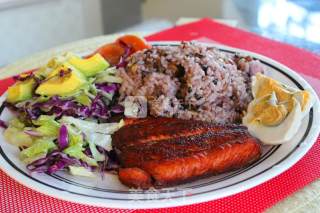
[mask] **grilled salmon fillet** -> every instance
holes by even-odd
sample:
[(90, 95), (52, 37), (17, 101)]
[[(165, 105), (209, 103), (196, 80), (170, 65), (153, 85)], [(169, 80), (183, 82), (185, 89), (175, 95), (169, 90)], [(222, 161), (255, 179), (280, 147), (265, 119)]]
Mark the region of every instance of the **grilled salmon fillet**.
[(248, 133), (246, 127), (239, 125), (219, 125), (208, 122), (188, 120), (184, 120), (173, 118), (146, 118), (144, 119), (125, 119), (125, 125), (112, 136), (113, 145), (118, 155), (122, 167), (119, 171), (119, 178), (122, 183), (130, 187), (139, 187), (145, 189), (153, 186), (157, 188), (183, 183), (203, 177), (212, 174), (218, 174), (240, 168), (249, 165), (258, 159), (261, 154), (261, 149), (259, 141)]

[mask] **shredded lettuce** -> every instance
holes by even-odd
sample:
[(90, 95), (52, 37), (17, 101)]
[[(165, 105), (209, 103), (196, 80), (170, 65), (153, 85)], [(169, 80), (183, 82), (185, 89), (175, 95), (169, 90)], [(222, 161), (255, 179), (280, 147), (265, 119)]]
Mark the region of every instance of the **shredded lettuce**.
[(96, 166), (98, 165), (96, 160), (87, 156), (83, 151), (84, 151), (84, 147), (86, 144), (86, 143), (83, 136), (80, 132), (78, 132), (73, 128), (69, 124), (68, 128), (69, 132), (69, 147), (68, 147), (62, 151), (72, 157), (76, 158), (85, 162), (89, 165), (92, 166)]
[(122, 79), (119, 77), (115, 76), (117, 69), (114, 67), (112, 67), (108, 69), (107, 70), (96, 75), (95, 83), (107, 83), (105, 82), (112, 83), (122, 83)]
[(66, 116), (64, 116), (61, 120), (62, 123), (66, 123), (70, 125), (74, 125), (77, 128), (83, 133), (84, 133), (89, 144), (89, 147), (93, 157), (97, 162), (106, 160), (105, 159), (105, 155), (101, 153), (98, 151), (96, 146), (99, 146), (104, 149), (108, 151), (112, 150), (111, 138), (110, 134), (111, 134), (121, 128), (123, 124), (123, 121), (119, 123), (105, 123), (99, 124), (95, 122), (91, 121), (87, 121)]
[(4, 131), (4, 136), (5, 140), (11, 144), (12, 144), (19, 147), (28, 147), (32, 145), (33, 141), (32, 137), (24, 132), (23, 130), (25, 127), (24, 123), (21, 122), (18, 118), (14, 118), (9, 122), (9, 126)]
[(23, 129), (25, 126), (26, 125), (17, 118), (15, 118), (11, 120), (10, 119), (9, 126), (18, 128), (19, 129)]
[(113, 93), (109, 93), (103, 92), (101, 93), (104, 98), (103, 99), (104, 102), (108, 104), (111, 102), (109, 101), (112, 101), (114, 94)]
[[(85, 176), (94, 176), (90, 169), (103, 171), (107, 168), (111, 168), (109, 160), (109, 155), (112, 151), (111, 135), (116, 131), (123, 126), (123, 120), (119, 123), (100, 123), (108, 120), (112, 115), (122, 113), (124, 111), (123, 107), (116, 103), (115, 96), (118, 93), (122, 79), (117, 76), (117, 67), (112, 67), (102, 71), (91, 77), (85, 78), (86, 82), (82, 86), (72, 93), (68, 94), (52, 96), (38, 96), (33, 93), (31, 99), (14, 104), (9, 105), (19, 116), (4, 125), (4, 137), (8, 142), (21, 148), (20, 157), (22, 161), (28, 164), (27, 167), (30, 171), (53, 173), (68, 168), (71, 174)], [(59, 71), (59, 67), (66, 63), (71, 54), (66, 52), (66, 54), (52, 58), (48, 63), (30, 74), (35, 80), (38, 85), (46, 79), (55, 78), (66, 73)], [(27, 76), (19, 76), (20, 80)], [(24, 118), (20, 121), (18, 118)]]
[(89, 133), (87, 137), (88, 137), (88, 140), (93, 142), (95, 145), (99, 146), (108, 151), (110, 151), (112, 148), (112, 140), (111, 135), (107, 135), (98, 133)]
[(109, 75), (105, 75), (103, 76), (97, 77), (95, 82), (98, 83), (106, 83), (104, 82), (113, 83), (122, 83), (122, 78), (115, 76)]
[(81, 93), (76, 96), (75, 95), (75, 100), (79, 103), (85, 106), (90, 106), (92, 102), (88, 95), (84, 92), (81, 92)]
[(78, 128), (80, 130), (84, 132), (94, 132), (104, 134), (112, 134), (123, 126), (123, 121), (121, 121), (118, 123), (103, 123), (99, 124), (95, 122), (91, 121), (88, 121), (71, 117), (69, 116), (63, 116), (61, 120), (63, 123), (72, 124)]
[(105, 155), (101, 153), (97, 150), (96, 144), (92, 141), (89, 141), (89, 147), (93, 157), (97, 162), (100, 162), (105, 160)]
[(69, 166), (69, 170), (72, 175), (78, 176), (91, 177), (95, 177), (95, 174), (87, 169), (83, 167), (75, 166)]
[(87, 81), (89, 82), (89, 86), (88, 90), (85, 91), (88, 96), (92, 96), (93, 99), (98, 93), (97, 89), (94, 83), (95, 79), (96, 78), (91, 78)]
[(49, 152), (57, 148), (55, 143), (54, 143), (52, 138), (39, 138), (41, 139), (37, 139), (33, 144), (33, 145), (28, 148), (23, 150), (20, 152), (20, 156), (21, 160), (27, 163), (31, 162), (40, 157), (44, 156)]
[(68, 126), (69, 132), (69, 146), (79, 145), (84, 146), (85, 144), (85, 140), (84, 142), (83, 137), (80, 132), (79, 134), (70, 133), (70, 126)]
[(19, 128), (17, 128), (13, 126), (9, 126), (4, 132), (4, 137), (7, 142), (13, 145), (20, 147), (28, 147), (32, 145), (33, 144), (33, 140), (31, 136), (23, 132), (23, 130)]
[[(111, 67), (105, 70), (106, 75), (107, 74), (110, 74), (115, 75), (118, 70), (116, 67)], [(101, 75), (103, 74), (101, 73), (100, 73)]]
[(55, 116), (53, 116), (41, 115), (38, 119), (33, 121), (33, 124), (38, 126), (40, 126), (36, 128), (36, 131), (40, 133), (44, 136), (51, 137), (58, 137), (58, 136), (60, 125), (56, 120), (55, 122)]
[(73, 145), (75, 146), (70, 146), (62, 151), (66, 154), (77, 159), (79, 159), (86, 163), (90, 166), (98, 166), (97, 161), (94, 159), (89, 157), (83, 153), (84, 149), (82, 146), (78, 145)]

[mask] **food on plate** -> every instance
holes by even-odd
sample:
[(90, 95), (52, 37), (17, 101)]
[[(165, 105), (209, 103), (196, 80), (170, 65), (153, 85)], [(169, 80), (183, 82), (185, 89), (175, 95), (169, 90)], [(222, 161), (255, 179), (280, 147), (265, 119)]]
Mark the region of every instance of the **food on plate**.
[(35, 91), (36, 94), (43, 96), (52, 96), (56, 95), (65, 96), (69, 96), (79, 91), (83, 88), (87, 86), (88, 82), (84, 75), (79, 70), (74, 68), (74, 67), (67, 63), (64, 63), (60, 65), (49, 74), (37, 87)]
[(127, 96), (123, 102), (123, 105), (125, 109), (124, 111), (124, 115), (127, 117), (136, 118), (143, 118), (147, 117), (147, 99), (143, 96)]
[(129, 57), (127, 66), (121, 69), (118, 75), (123, 79), (120, 89), (120, 100), (124, 100), (126, 96), (146, 96), (148, 103), (148, 109), (151, 115), (157, 117), (161, 116), (168, 117), (175, 117), (183, 119), (192, 119), (227, 123), (240, 122), (242, 117), (242, 113), (247, 107), (248, 103), (252, 100), (251, 91), (251, 76), (257, 72), (263, 72), (263, 66), (257, 61), (249, 57), (243, 57), (227, 54), (210, 47), (197, 44), (183, 42), (177, 46), (155, 46), (149, 49), (137, 52)]
[(8, 95), (4, 105), (18, 115), (7, 124), (1, 121), (1, 127), (5, 127), (4, 136), (6, 141), (17, 146), (21, 149), (20, 158), (27, 164), (27, 168), (32, 171), (53, 173), (62, 170), (69, 170), (72, 175), (92, 176), (92, 171), (103, 171), (116, 168), (116, 158), (112, 151), (111, 134), (121, 127), (123, 123), (119, 119), (115, 122), (109, 121), (116, 115), (123, 115), (124, 107), (118, 103), (118, 92), (122, 79), (116, 76), (117, 68), (125, 66), (127, 57), (136, 52), (149, 46), (143, 39), (132, 35), (126, 35), (119, 38), (114, 43), (103, 46), (91, 55), (85, 57), (69, 52), (53, 58), (44, 66), (33, 72), (19, 75), (15, 77), (16, 83), (8, 89)]
[(23, 74), (15, 77), (16, 83), (8, 89), (8, 95), (4, 105), (18, 115), (7, 124), (2, 122), (5, 128), (4, 135), (6, 141), (21, 148), (20, 159), (27, 164), (27, 168), (31, 171), (52, 173), (62, 170), (69, 170), (72, 175), (92, 176), (92, 171), (103, 171), (114, 168), (112, 153), (111, 134), (122, 126), (122, 121), (113, 122), (109, 121), (112, 116), (123, 113), (124, 109), (117, 101), (120, 78), (115, 76), (115, 67), (110, 67), (109, 62), (98, 53), (85, 59), (73, 53), (67, 53), (49, 60), (48, 64), (31, 73)]
[(143, 38), (133, 35), (126, 35), (119, 37), (116, 41), (116, 43), (121, 44), (123, 44), (132, 48), (132, 51), (135, 52), (142, 50), (151, 48), (151, 44), (150, 46)]
[(34, 88), (36, 85), (36, 81), (32, 78), (28, 79), (24, 80), (26, 81), (21, 81), (17, 82), (14, 86), (10, 87), (7, 92), (8, 93), (7, 97), (7, 101), (11, 103), (15, 103), (26, 100), (30, 99), (32, 97), (32, 93)]
[(85, 76), (90, 77), (94, 76), (102, 70), (104, 70), (110, 66), (108, 62), (99, 54), (96, 54), (89, 58), (84, 59), (78, 56), (71, 54), (68, 60), (68, 64), (69, 63), (84, 74)]
[(136, 121), (130, 118), (127, 124), (112, 135), (113, 144), (118, 155), (122, 166), (119, 172), (119, 178), (121, 182), (128, 186), (133, 187), (147, 188), (152, 186), (157, 187), (163, 187), (181, 183), (207, 175), (225, 172), (240, 168), (250, 164), (259, 158), (261, 154), (261, 149), (258, 140), (250, 135), (244, 126), (231, 124), (227, 125), (220, 125), (209, 122), (199, 121), (185, 120), (173, 118), (147, 118)]
[(126, 35), (119, 37), (114, 43), (110, 43), (103, 46), (99, 48), (96, 52), (102, 55), (110, 64), (120, 66), (124, 66), (125, 64), (125, 60), (129, 55), (133, 53), (141, 50), (150, 48), (151, 46), (148, 44), (141, 38), (137, 36), (133, 35)]
[(246, 115), (243, 118), (243, 124), (248, 127), (249, 132), (266, 144), (279, 144), (284, 143), (292, 139), (299, 129), (303, 118), (308, 114), (314, 102), (314, 98), (309, 91), (296, 89), (288, 86), (258, 72), (253, 78), (252, 87), (252, 91), (254, 99), (249, 105)]
[(172, 46), (151, 46), (142, 39), (133, 35), (123, 35), (114, 42), (100, 47), (94, 53), (84, 57), (70, 52), (54, 57), (45, 65), (32, 72), (15, 76), (16, 83), (8, 89), (7, 99), (0, 108), (0, 114), (5, 106), (16, 114), (10, 122), (0, 121), (0, 126), (4, 128), (5, 141), (21, 148), (20, 158), (31, 172), (45, 172), (50, 174), (63, 170), (69, 171), (71, 175), (94, 177), (96, 172), (117, 171), (121, 182), (130, 187), (139, 187), (145, 189), (153, 186), (159, 188), (195, 180), (208, 175), (213, 175), (247, 166), (259, 159), (262, 152), (260, 140), (267, 144), (277, 144), (290, 139), (297, 131), (303, 118), (314, 104), (311, 92), (291, 88), (264, 75), (264, 66), (257, 60), (250, 57), (227, 53), (199, 44), (187, 42)]

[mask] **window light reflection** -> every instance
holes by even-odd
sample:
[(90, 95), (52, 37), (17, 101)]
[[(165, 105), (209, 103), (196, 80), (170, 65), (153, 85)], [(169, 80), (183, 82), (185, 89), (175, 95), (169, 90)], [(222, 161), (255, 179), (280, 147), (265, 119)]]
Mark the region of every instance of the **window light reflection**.
[(297, 4), (288, 0), (270, 0), (266, 1), (262, 1), (258, 10), (258, 25), (263, 29), (267, 31), (272, 31), (278, 33), (284, 34), (288, 34), (295, 37), (317, 43), (320, 43), (320, 12), (309, 12), (304, 8)]

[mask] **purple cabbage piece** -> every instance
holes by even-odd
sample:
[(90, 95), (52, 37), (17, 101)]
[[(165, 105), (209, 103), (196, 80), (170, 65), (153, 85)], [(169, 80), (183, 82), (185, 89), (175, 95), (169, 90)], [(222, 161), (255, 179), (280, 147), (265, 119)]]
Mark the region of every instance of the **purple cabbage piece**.
[(100, 84), (95, 84), (96, 88), (103, 91), (107, 93), (112, 93), (116, 92), (119, 88), (118, 84), (114, 83), (104, 83)]
[(28, 115), (30, 119), (35, 120), (41, 115), (41, 110), (38, 108), (31, 108), (27, 107), (26, 109), (25, 107), (25, 111), (27, 115)]
[(44, 158), (39, 159), (35, 161), (28, 165), (27, 166), (28, 169), (32, 167), (36, 167), (46, 164), (48, 160), (48, 157), (44, 157)]
[(80, 161), (81, 164), (79, 165), (81, 166), (89, 170), (89, 171), (93, 171), (94, 169), (94, 167), (93, 166), (89, 166), (86, 162)]
[(6, 129), (8, 127), (6, 123), (2, 120), (0, 118), (0, 127)]
[(84, 151), (83, 151), (85, 155), (86, 155), (91, 158), (92, 158), (92, 154), (91, 151), (89, 147), (87, 147), (87, 149), (86, 147)]
[(70, 157), (64, 153), (61, 152), (57, 150), (54, 150), (54, 151), (50, 153), (45, 157), (37, 160), (27, 165), (27, 169), (31, 171), (32, 172), (47, 172), (50, 174), (54, 173), (58, 171), (62, 170), (68, 166), (73, 165), (79, 166), (83, 166), (81, 161), (77, 159)]
[(41, 108), (35, 107), (30, 103), (28, 102), (24, 104), (25, 105), (21, 107), (17, 107), (17, 106), (13, 104), (8, 102), (4, 102), (4, 105), (2, 106), (6, 107), (12, 111), (13, 112), (18, 114), (15, 115), (20, 116), (20, 114), (25, 114), (27, 118), (31, 119), (32, 120), (36, 120), (42, 113), (40, 109)]
[(115, 150), (107, 151), (102, 148), (98, 146), (97, 147), (98, 151), (103, 154), (105, 155), (105, 160), (102, 162), (98, 162), (98, 167), (97, 169), (101, 176), (102, 179), (104, 176), (104, 172), (107, 171), (115, 171), (119, 169), (120, 168), (120, 164), (116, 154)]
[(36, 104), (26, 103), (24, 107), (18, 108), (14, 106), (9, 107), (15, 111), (23, 112), (32, 120), (36, 120), (39, 116), (43, 114), (48, 115), (54, 115), (58, 118), (64, 116), (70, 116), (78, 118), (93, 118), (102, 119), (106, 120), (106, 119), (110, 118), (111, 112), (116, 113), (122, 113), (123, 111), (122, 107), (116, 105), (110, 108), (104, 103), (102, 94), (98, 94), (94, 99), (91, 104), (91, 106), (83, 106), (79, 104), (75, 101), (70, 99), (64, 100), (56, 96), (53, 97), (47, 101), (42, 103), (34, 103)]
[(77, 117), (81, 117), (85, 118), (90, 116), (89, 108), (88, 107), (79, 105), (79, 104), (72, 100), (66, 99), (68, 100), (63, 100), (58, 97), (59, 96), (55, 96), (46, 102), (42, 103), (38, 103), (40, 108), (41, 109), (47, 111), (48, 114), (54, 114), (58, 117), (65, 115)]
[(126, 60), (130, 55), (132, 51), (132, 47), (129, 46), (125, 43), (120, 40), (120, 44), (121, 44), (125, 51), (123, 55), (121, 57), (119, 62), (116, 66), (116, 68), (126, 67), (127, 63), (127, 60)]
[[(21, 113), (25, 115), (27, 119), (34, 120), (38, 119), (40, 115), (55, 115), (58, 119), (65, 115), (65, 116), (69, 116), (86, 119), (87, 118), (94, 118), (104, 120), (106, 120), (110, 118), (111, 113), (122, 113), (123, 111), (122, 107), (117, 105), (113, 106), (107, 106), (103, 99), (103, 97), (99, 92), (92, 101), (91, 106), (84, 106), (80, 104), (71, 98), (66, 99), (62, 99), (57, 96), (53, 96), (48, 100), (44, 102), (40, 102), (34, 103), (32, 101), (28, 101), (21, 106), (19, 106), (5, 102), (3, 107), (7, 107), (15, 112)], [(119, 84), (113, 83), (107, 83), (103, 84), (96, 84), (96, 86), (101, 92), (116, 93), (120, 87)]]
[(124, 111), (124, 107), (121, 105), (117, 104), (117, 105), (112, 106), (110, 110), (112, 112), (117, 114), (125, 112)]
[(48, 171), (48, 165), (44, 164), (45, 165), (41, 165), (37, 167), (32, 167), (32, 168), (27, 166), (27, 170), (28, 169), (32, 172), (34, 172), (43, 173)]
[(65, 168), (67, 164), (64, 160), (61, 160), (52, 165), (47, 169), (47, 172), (50, 174), (52, 174)]
[[(81, 166), (91, 171), (95, 170), (101, 173), (102, 178), (104, 171), (108, 171), (117, 170), (120, 166), (115, 150), (107, 151), (101, 148), (99, 151), (106, 155), (106, 160), (103, 162), (99, 162), (98, 167), (93, 167), (82, 161), (72, 157), (70, 157), (66, 154), (58, 150), (54, 150), (45, 157), (37, 160), (27, 165), (27, 169), (32, 172), (47, 173), (51, 174), (64, 169), (69, 166)], [(91, 158), (91, 153), (87, 149), (83, 152)]]
[(62, 150), (68, 146), (68, 131), (66, 125), (62, 124), (64, 125), (61, 125), (59, 132), (58, 140), (58, 144), (61, 150)]
[(116, 170), (120, 167), (120, 163), (115, 150), (109, 150), (111, 151), (107, 152), (106, 151), (107, 157), (106, 156), (107, 162), (105, 166), (105, 170), (108, 171), (112, 170)]
[(64, 115), (76, 117), (86, 118), (90, 117), (90, 108), (86, 106), (79, 105), (79, 104), (72, 100), (63, 100), (56, 96), (52, 97), (52, 98), (45, 102), (32, 104), (26, 104), (23, 110), (24, 110), (28, 117), (33, 120), (37, 119), (40, 115), (44, 114), (49, 115), (54, 115), (58, 118)]
[(105, 167), (105, 170), (108, 171), (116, 170), (120, 168), (120, 164), (119, 163), (112, 160), (108, 159), (107, 164)]
[(102, 97), (99, 93), (92, 102), (91, 107), (91, 116), (103, 119), (108, 119), (110, 116), (110, 112), (105, 105), (104, 100), (103, 102)]
[(104, 173), (107, 161), (108, 158), (106, 152), (108, 151), (106, 151), (101, 147), (97, 146), (97, 150), (102, 154), (105, 156), (105, 160), (102, 162), (98, 162), (98, 171), (100, 174), (102, 179), (104, 177)]
[(42, 134), (36, 131), (32, 130), (24, 130), (23, 132), (31, 136), (36, 137), (41, 137), (42, 135)]
[(105, 154), (106, 150), (103, 148), (99, 146), (96, 146), (97, 150), (102, 154)]

